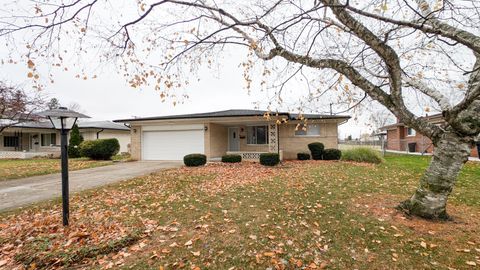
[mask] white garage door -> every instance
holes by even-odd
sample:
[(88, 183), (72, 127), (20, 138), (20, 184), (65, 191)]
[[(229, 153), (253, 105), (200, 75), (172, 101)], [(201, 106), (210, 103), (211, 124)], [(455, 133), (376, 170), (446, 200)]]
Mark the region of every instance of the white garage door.
[(185, 155), (193, 153), (204, 153), (204, 133), (203, 129), (199, 130), (175, 130), (153, 131), (144, 131), (143, 134), (142, 155), (144, 160), (182, 160)]

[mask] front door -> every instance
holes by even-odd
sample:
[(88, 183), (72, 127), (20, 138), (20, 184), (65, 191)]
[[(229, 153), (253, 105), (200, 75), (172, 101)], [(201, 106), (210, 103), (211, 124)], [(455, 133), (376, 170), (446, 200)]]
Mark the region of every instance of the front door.
[(229, 146), (229, 151), (239, 151), (240, 149), (240, 145), (239, 132), (239, 128), (235, 127), (230, 127), (228, 130), (229, 141), (228, 139)]
[(40, 141), (40, 135), (38, 134), (30, 134), (30, 151), (34, 152), (38, 152), (39, 151)]

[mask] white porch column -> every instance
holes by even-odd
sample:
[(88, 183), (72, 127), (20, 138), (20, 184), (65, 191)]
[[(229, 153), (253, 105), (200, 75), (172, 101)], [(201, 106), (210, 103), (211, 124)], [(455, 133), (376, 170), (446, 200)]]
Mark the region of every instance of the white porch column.
[(269, 139), (269, 152), (273, 153), (277, 153), (278, 151), (278, 126), (276, 123), (272, 123), (268, 125)]

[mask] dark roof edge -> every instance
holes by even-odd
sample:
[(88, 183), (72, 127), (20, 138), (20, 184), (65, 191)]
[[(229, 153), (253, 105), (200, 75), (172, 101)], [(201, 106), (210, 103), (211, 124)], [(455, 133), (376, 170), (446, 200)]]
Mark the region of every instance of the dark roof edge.
[[(244, 114), (242, 115), (222, 115), (218, 116), (218, 115), (214, 116), (196, 115), (179, 115), (165, 116), (147, 117), (143, 118), (121, 119), (114, 120), (112, 121), (118, 123), (121, 122), (130, 122), (141, 121), (164, 120), (188, 119), (216, 118), (240, 117), (263, 116), (263, 114)], [(352, 116), (336, 115), (317, 115), (321, 118), (310, 118), (313, 119), (343, 119), (341, 118), (350, 119)], [(283, 113), (272, 113), (273, 116), (282, 116), (280, 115), (288, 116), (289, 120), (299, 120), (290, 118), (291, 113), (287, 113), (281, 112)], [(308, 115), (313, 115), (312, 113)]]
[[(192, 119), (211, 118), (215, 118), (236, 117), (244, 117), (259, 116), (263, 116), (263, 114), (255, 114), (233, 115), (218, 115), (214, 116), (198, 115), (190, 115), (186, 114), (184, 115), (160, 116), (150, 117), (138, 118), (113, 120), (113, 122), (128, 122), (139, 121), (160, 120), (164, 120), (185, 119)], [(282, 113), (278, 113), (278, 115), (287, 115), (289, 114)]]
[(80, 131), (82, 129), (96, 129), (113, 130), (126, 131), (130, 131), (130, 128), (126, 127), (126, 129), (124, 128), (112, 128), (102, 127), (91, 126), (87, 127), (79, 127)]
[[(44, 127), (26, 126), (15, 126), (16, 125), (8, 127), (12, 129), (14, 128), (23, 129), (43, 129), (50, 130), (54, 130), (56, 129), (52, 126), (53, 127)], [(99, 127), (95, 127), (91, 126), (93, 127), (79, 127), (79, 130), (84, 129), (96, 129), (113, 130), (126, 131), (130, 131), (130, 129), (112, 128)]]

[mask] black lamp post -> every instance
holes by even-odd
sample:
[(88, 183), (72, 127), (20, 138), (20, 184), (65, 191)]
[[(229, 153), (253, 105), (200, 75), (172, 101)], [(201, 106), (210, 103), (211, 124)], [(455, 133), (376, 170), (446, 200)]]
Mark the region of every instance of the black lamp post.
[(68, 227), (69, 223), (69, 193), (68, 170), (68, 133), (72, 128), (76, 122), (78, 118), (90, 118), (85, 115), (68, 109), (64, 107), (59, 107), (61, 108), (49, 110), (39, 113), (40, 116), (48, 117), (55, 129), (60, 130), (61, 136), (61, 159), (62, 191), (63, 219), (63, 225)]

